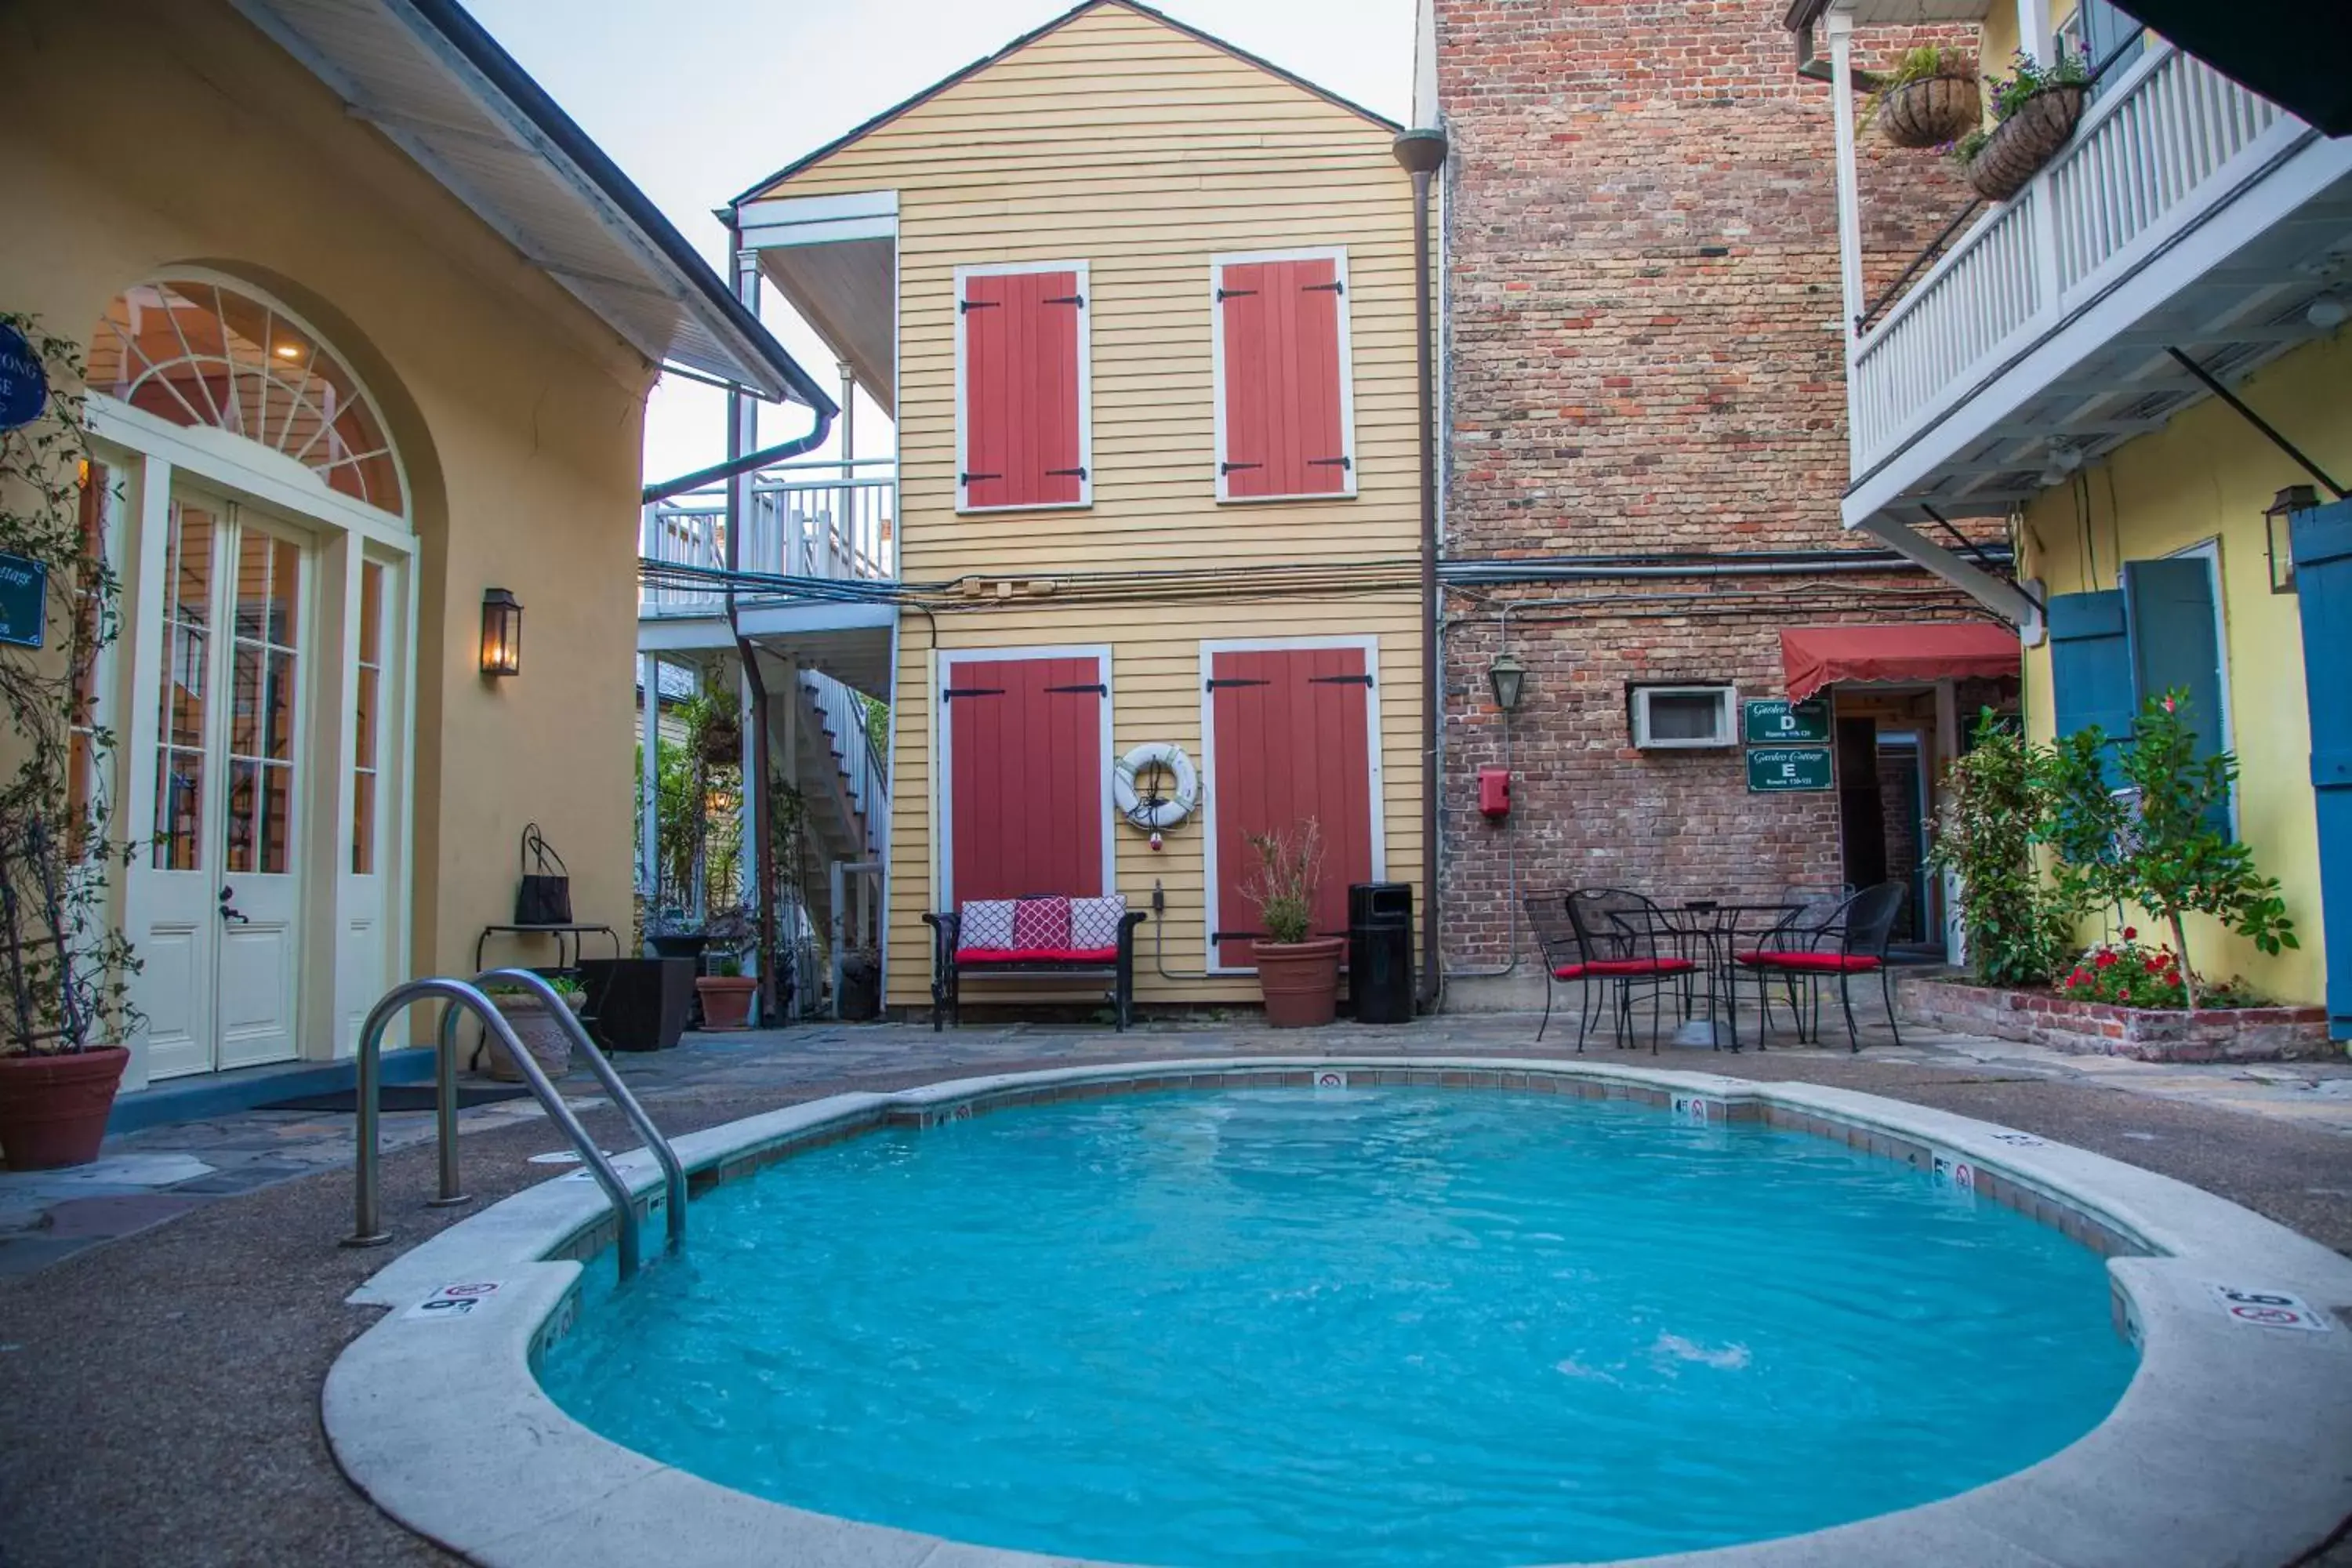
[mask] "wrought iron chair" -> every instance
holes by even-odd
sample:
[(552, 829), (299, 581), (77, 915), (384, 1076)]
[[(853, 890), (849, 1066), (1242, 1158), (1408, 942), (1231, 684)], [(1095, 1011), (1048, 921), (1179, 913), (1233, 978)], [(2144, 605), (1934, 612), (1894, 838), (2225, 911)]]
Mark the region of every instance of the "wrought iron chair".
[[(1826, 976), (1836, 976), (1852, 1051), (1860, 1050), (1859, 1034), (1851, 1004), (1850, 986), (1853, 974), (1877, 973), (1895, 1044), (1901, 1044), (1893, 1005), (1887, 952), (1894, 925), (1908, 890), (1903, 883), (1888, 881), (1846, 898), (1819, 924), (1809, 921), (1810, 909), (1794, 911), (1753, 948), (1734, 952), (1735, 965), (1757, 977), (1760, 1007), (1769, 1028), (1769, 981), (1778, 976), (1791, 987), (1800, 976), (1808, 981), (1812, 1023), (1810, 1039), (1819, 1039), (1820, 983)], [(1800, 1041), (1808, 1040), (1804, 1012), (1796, 1016)]]
[(1587, 1017), (1593, 982), (1616, 988), (1612, 1005), (1612, 1036), (1620, 1048), (1630, 1048), (1634, 993), (1638, 987), (1647, 987), (1652, 1004), (1651, 1049), (1657, 1050), (1664, 999), (1669, 991), (1679, 992), (1697, 965), (1676, 948), (1669, 952), (1661, 942), (1678, 943), (1675, 929), (1654, 902), (1638, 893), (1614, 889), (1588, 889), (1570, 893), (1564, 902), (1577, 949), (1571, 974), (1553, 968), (1554, 978), (1575, 978), (1585, 987)]
[(1580, 1009), (1577, 1049), (1580, 1055), (1591, 1021), (1591, 983), (1582, 963), (1582, 952), (1568, 913), (1569, 892), (1556, 890), (1527, 895), (1522, 903), (1545, 970), (1545, 1007), (1537, 1039), (1539, 1045), (1549, 1026), (1555, 984), (1580, 982)]

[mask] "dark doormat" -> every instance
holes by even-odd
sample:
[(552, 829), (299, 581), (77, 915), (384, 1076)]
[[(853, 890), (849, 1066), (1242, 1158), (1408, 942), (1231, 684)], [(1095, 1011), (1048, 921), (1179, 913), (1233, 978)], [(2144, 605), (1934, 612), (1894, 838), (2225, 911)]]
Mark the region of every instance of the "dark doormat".
[[(355, 1089), (297, 1097), (260, 1104), (256, 1110), (269, 1110), (357, 1113), (359, 1094)], [(380, 1108), (385, 1111), (429, 1111), (436, 1108), (436, 1090), (434, 1085), (384, 1085), (380, 1091)], [(459, 1084), (457, 1092), (460, 1110), (522, 1098), (530, 1092), (526, 1086)]]

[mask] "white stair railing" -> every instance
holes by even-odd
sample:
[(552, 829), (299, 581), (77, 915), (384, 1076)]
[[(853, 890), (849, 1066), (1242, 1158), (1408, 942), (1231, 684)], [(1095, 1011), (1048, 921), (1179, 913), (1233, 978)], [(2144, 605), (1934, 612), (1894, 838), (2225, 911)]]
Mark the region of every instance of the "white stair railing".
[(878, 858), (887, 837), (888, 793), (887, 766), (870, 742), (866, 728), (865, 699), (852, 688), (821, 671), (803, 670), (800, 682), (830, 737), (830, 745), (838, 762), (847, 796), (861, 820), (866, 852)]
[[(758, 472), (751, 486), (751, 508), (737, 564), (741, 572), (834, 581), (888, 582), (897, 578), (896, 540), (897, 485), (894, 458), (815, 465), (782, 465)], [(649, 563), (722, 572), (727, 566), (725, 493), (716, 489), (692, 492), (644, 509), (640, 556)], [(723, 593), (716, 584), (668, 585), (655, 581), (641, 586), (640, 616), (712, 615), (723, 603)]]

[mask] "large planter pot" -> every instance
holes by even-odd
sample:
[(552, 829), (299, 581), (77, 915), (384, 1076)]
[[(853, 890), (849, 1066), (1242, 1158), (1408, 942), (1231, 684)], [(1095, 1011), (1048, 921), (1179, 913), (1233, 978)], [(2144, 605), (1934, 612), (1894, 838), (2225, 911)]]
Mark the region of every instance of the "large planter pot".
[(0, 1057), (0, 1148), (10, 1169), (24, 1170), (50, 1169), (88, 1163), (96, 1159), (129, 1053), (124, 1047), (110, 1047), (67, 1054)]
[(1928, 78), (1906, 83), (1887, 90), (1881, 99), (1876, 120), (1881, 134), (1895, 146), (1915, 149), (1936, 148), (1954, 142), (1982, 122), (1982, 97), (1973, 74)]
[[(572, 1046), (566, 1030), (538, 995), (495, 995), (493, 1002), (527, 1052), (550, 1079), (562, 1078), (571, 1068)], [(488, 1071), (494, 1079), (509, 1083), (525, 1081), (523, 1072), (513, 1061), (503, 1042), (494, 1033), (488, 1036)]]
[(1345, 944), (1341, 938), (1321, 938), (1297, 943), (1254, 942), (1251, 952), (1258, 973), (1268, 1024), (1276, 1028), (1312, 1027), (1331, 1024), (1336, 1015), (1339, 964)]
[(703, 976), (696, 983), (704, 1015), (703, 1028), (711, 1031), (744, 1030), (750, 1027), (751, 1008), (758, 984), (756, 978), (745, 976)]
[(2079, 121), (2084, 100), (2084, 88), (2079, 84), (2047, 87), (2025, 100), (2013, 114), (1994, 129), (1988, 142), (1969, 165), (1969, 178), (1973, 187), (1989, 201), (2004, 201), (2015, 196), (2068, 141)]

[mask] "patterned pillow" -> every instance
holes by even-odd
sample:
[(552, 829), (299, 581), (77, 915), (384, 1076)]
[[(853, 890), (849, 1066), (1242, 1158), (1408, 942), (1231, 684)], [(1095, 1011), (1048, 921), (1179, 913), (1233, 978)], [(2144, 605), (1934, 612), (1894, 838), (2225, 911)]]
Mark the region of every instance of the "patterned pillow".
[(961, 905), (958, 944), (960, 949), (1007, 949), (1013, 946), (1014, 900), (973, 900)]
[(1014, 907), (1011, 947), (1017, 950), (1065, 949), (1070, 946), (1073, 900), (1064, 897), (1020, 899)]
[(1081, 899), (1072, 900), (1070, 947), (1081, 950), (1111, 949), (1118, 944), (1120, 922), (1126, 911), (1124, 897), (1117, 894), (1103, 897)]

